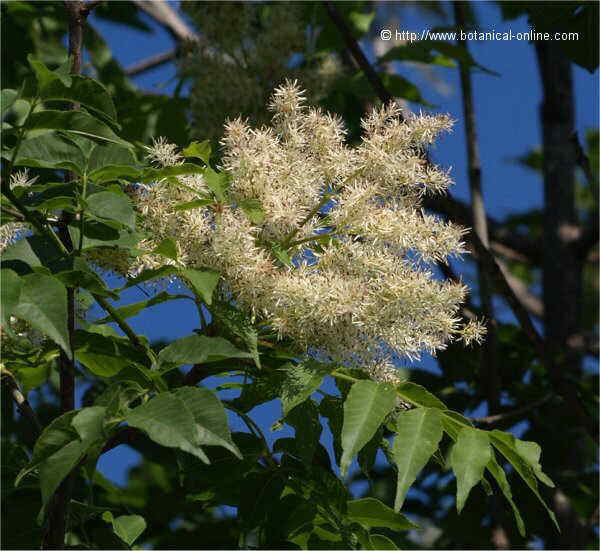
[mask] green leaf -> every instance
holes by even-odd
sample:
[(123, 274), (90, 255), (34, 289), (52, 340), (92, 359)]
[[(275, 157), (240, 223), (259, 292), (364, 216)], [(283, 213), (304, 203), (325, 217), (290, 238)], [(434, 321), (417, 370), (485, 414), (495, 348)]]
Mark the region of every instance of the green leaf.
[(197, 425), (198, 433), (198, 442), (202, 445), (221, 446), (227, 449), (240, 459), (243, 459), (240, 451), (233, 441), (230, 432), (226, 412), (221, 401), (210, 389), (195, 387), (181, 387), (171, 393), (180, 399), (184, 402), (191, 412)]
[(39, 94), (42, 100), (47, 101), (52, 100), (65, 101), (73, 103), (77, 103), (103, 114), (113, 121), (116, 121), (116, 110), (113, 102), (106, 88), (99, 82), (83, 76), (75, 75), (70, 75), (71, 82), (71, 86), (66, 86), (60, 79), (56, 78), (48, 82), (39, 88)]
[(135, 213), (128, 196), (121, 192), (104, 191), (88, 196), (86, 200), (89, 208), (89, 212), (98, 217), (109, 220), (114, 220), (133, 230), (135, 229)]
[(32, 458), (29, 464), (21, 470), (15, 481), (15, 486), (19, 484), (25, 475), (37, 468), (39, 469), (42, 499), (44, 507), (62, 481), (71, 471), (83, 456), (86, 448), (79, 439), (77, 432), (71, 424), (72, 421), (79, 412), (75, 411), (70, 411), (57, 418), (45, 428), (35, 444)]
[(139, 515), (124, 515), (114, 518), (110, 511), (105, 511), (102, 515), (102, 519), (108, 523), (112, 524), (114, 533), (128, 546), (132, 546), (135, 541), (145, 530), (147, 526), (144, 518)]
[(214, 302), (211, 306), (210, 313), (213, 318), (216, 322), (216, 327), (223, 330), (228, 339), (232, 340), (235, 345), (239, 347), (244, 346), (251, 354), (257, 368), (261, 368), (260, 356), (258, 350), (258, 332), (247, 314), (237, 309), (230, 304), (225, 302)]
[(341, 440), (343, 452), (340, 467), (342, 476), (345, 476), (353, 457), (373, 436), (385, 418), (395, 407), (396, 397), (393, 386), (368, 380), (354, 383), (344, 403), (344, 416)]
[(394, 510), (399, 511), (402, 507), (408, 490), (415, 480), (420, 470), (425, 466), (429, 459), (437, 449), (443, 433), (439, 410), (430, 408), (418, 408), (413, 410), (402, 412), (397, 416), (396, 425), (396, 431), (392, 451), (393, 460), (398, 472), (397, 487)]
[(153, 254), (157, 254), (175, 261), (177, 260), (177, 250), (176, 245), (174, 241), (168, 238), (166, 238), (159, 243), (151, 252)]
[(404, 400), (417, 405), (430, 408), (443, 409), (443, 410), (447, 409), (444, 403), (420, 385), (410, 382), (404, 382), (397, 386), (396, 389), (397, 394)]
[(482, 479), (485, 468), (491, 459), (492, 453), (488, 435), (484, 432), (477, 429), (464, 428), (458, 433), (458, 437), (450, 455), (450, 464), (456, 476), (457, 482), (457, 511), (460, 513), (472, 488)]
[(379, 534), (371, 534), (369, 537), (372, 548), (378, 550), (394, 550), (399, 549), (392, 540), (383, 535)]
[(133, 147), (128, 142), (118, 137), (111, 128), (96, 118), (83, 111), (70, 111), (42, 110), (31, 114), (28, 120), (28, 130), (40, 129), (59, 130), (95, 139), (111, 142), (127, 147)]
[(15, 486), (18, 486), (22, 479), (29, 473), (38, 467), (45, 460), (57, 451), (73, 440), (78, 439), (77, 431), (72, 427), (71, 422), (77, 411), (70, 411), (53, 420), (50, 424), (46, 426), (37, 440), (34, 446), (32, 457), (28, 465), (21, 470), (15, 480)]
[(210, 337), (195, 334), (183, 338), (176, 341), (161, 350), (158, 356), (159, 362), (162, 364), (168, 363), (177, 366), (187, 364), (203, 363), (231, 358), (251, 358), (251, 354), (240, 350), (224, 338), (218, 337)]
[(9, 269), (2, 269), (0, 272), (0, 321), (4, 327), (8, 327), (8, 323), (11, 315), (18, 303), (23, 285), (22, 279), (13, 271)]
[(395, 531), (417, 529), (420, 527), (414, 524), (403, 515), (395, 511), (377, 499), (369, 497), (365, 498), (348, 501), (347, 506), (347, 516), (351, 521), (355, 521), (368, 529), (374, 527), (383, 527), (391, 529)]
[(295, 429), (295, 440), (302, 445), (297, 446), (301, 460), (307, 464), (311, 463), (322, 432), (322, 427), (319, 418), (318, 408), (313, 401), (309, 399), (304, 401), (292, 409), (287, 415), (285, 421)]
[[(118, 247), (122, 249), (135, 250), (136, 246), (142, 238), (142, 234), (125, 229), (118, 230), (98, 220), (93, 220), (87, 219), (84, 228), (84, 234), (82, 250), (87, 250), (102, 247)], [(78, 225), (70, 224), (68, 228), (73, 243), (79, 243), (80, 229)]]
[(372, 11), (367, 13), (363, 13), (359, 11), (351, 11), (348, 16), (348, 18), (355, 30), (361, 34), (365, 34), (368, 32), (372, 22), (375, 18), (376, 12)]
[(379, 63), (386, 63), (390, 61), (416, 61), (426, 63), (434, 63), (440, 65), (451, 67), (448, 61), (453, 59), (469, 68), (473, 67), (492, 75), (499, 76), (496, 72), (487, 69), (476, 62), (469, 52), (464, 46), (440, 40), (422, 40), (395, 47), (388, 51), (379, 61)]
[(396, 74), (384, 73), (380, 75), (385, 87), (386, 87), (392, 96), (398, 97), (430, 107), (432, 105), (423, 98), (418, 87), (408, 80), (400, 75)]
[(181, 203), (172, 208), (175, 211), (181, 211), (190, 210), (209, 205), (214, 203), (213, 199), (197, 199), (187, 202)]
[(40, 487), (44, 507), (48, 502), (62, 481), (73, 469), (84, 455), (86, 449), (82, 442), (78, 440), (73, 440), (62, 447), (44, 461), (39, 465)]
[(537, 478), (546, 485), (553, 488), (555, 486), (553, 482), (542, 470), (540, 462), (541, 452), (541, 448), (537, 443), (530, 441), (523, 441), (514, 437), (515, 448), (521, 457), (529, 464)]
[(196, 295), (200, 296), (207, 305), (212, 305), (212, 297), (220, 278), (220, 274), (217, 272), (206, 270), (204, 271), (191, 268), (186, 269), (182, 269), (179, 273), (189, 284)]
[(535, 472), (529, 464), (520, 454), (516, 447), (515, 436), (498, 430), (492, 430), (490, 436), (492, 445), (506, 458), (516, 471), (526, 483), (545, 508), (557, 529), (560, 533), (560, 528), (554, 513), (547, 505), (541, 496), (538, 490)]
[(87, 170), (89, 178), (99, 184), (120, 178), (133, 177), (139, 178), (141, 173), (135, 166), (135, 159), (130, 149), (116, 144), (109, 143), (107, 144), (96, 144), (91, 153), (88, 161)]
[(260, 225), (264, 220), (266, 215), (263, 209), (261, 204), (259, 200), (253, 199), (247, 199), (239, 202), (239, 206), (244, 212), (249, 220), (254, 224)]
[(174, 176), (193, 174), (197, 174), (199, 173), (204, 174), (206, 169), (199, 165), (188, 163), (160, 168), (144, 168), (141, 179), (141, 183), (150, 183)]
[(51, 363), (44, 363), (36, 367), (29, 368), (25, 367), (16, 369), (16, 374), (22, 387), (23, 393), (26, 394), (30, 391), (44, 384), (49, 378), (51, 371)]
[(59, 72), (49, 70), (43, 62), (35, 58), (32, 54), (28, 54), (27, 59), (36, 76), (36, 79), (38, 83), (38, 93), (55, 80), (62, 81), (63, 86), (70, 86), (72, 81), (70, 76), (65, 75)]
[(19, 94), (16, 90), (10, 89), (4, 89), (1, 91), (0, 102), (0, 109), (1, 117), (3, 118), (6, 112), (7, 112), (17, 99)]
[(65, 286), (70, 287), (86, 289), (92, 293), (103, 296), (107, 296), (115, 299), (119, 299), (119, 294), (109, 289), (102, 278), (94, 271), (90, 267), (87, 262), (80, 257), (74, 257), (69, 269), (61, 271), (54, 274)]
[(511, 506), (519, 532), (522, 537), (526, 537), (526, 531), (524, 522), (512, 496), (512, 492), (505, 473), (501, 466), (497, 462), (494, 454), (492, 452), (492, 456), (487, 466), (488, 471), (490, 472), (497, 482), (505, 497)]
[(136, 348), (132, 346), (126, 338), (102, 335), (79, 329), (75, 332), (74, 339), (75, 359), (85, 366), (89, 371), (100, 377), (113, 377), (128, 366), (134, 364), (143, 365), (147, 363), (146, 359)]
[(208, 167), (209, 161), (212, 151), (210, 140), (204, 140), (203, 142), (199, 142), (195, 141), (191, 142), (189, 146), (183, 149), (182, 154), (183, 152), (184, 157), (195, 157), (201, 159)]
[(223, 202), (225, 199), (225, 192), (229, 178), (228, 174), (224, 172), (217, 173), (212, 168), (208, 167), (203, 171), (204, 184), (213, 192), (218, 201)]
[(15, 316), (28, 322), (34, 328), (48, 336), (63, 348), (69, 357), (72, 357), (67, 324), (67, 294), (64, 285), (54, 277), (41, 274), (30, 274), (22, 277), (23, 283), (19, 302), (13, 310)]
[(320, 386), (327, 371), (319, 366), (311, 363), (310, 361), (305, 361), (297, 365), (287, 364), (289, 368), (280, 370), (286, 374), (281, 385), (280, 396), (283, 417), (286, 417), (290, 411), (310, 397)]
[(65, 169), (70, 170), (81, 176), (85, 167), (86, 161), (80, 149), (56, 132), (49, 132), (49, 133), (23, 140), (19, 149), (15, 162), (15, 166), (26, 166), (39, 168), (60, 169)]
[(103, 430), (103, 423), (106, 413), (106, 408), (101, 406), (93, 406), (80, 409), (70, 423), (76, 431), (83, 444), (90, 445), (99, 439), (103, 439), (104, 435)]
[(129, 425), (142, 430), (155, 442), (166, 447), (177, 448), (187, 452), (197, 457), (206, 464), (211, 463), (200, 446), (199, 437), (199, 432), (192, 413), (184, 401), (170, 393), (161, 393), (145, 403), (135, 408), (127, 415), (126, 420)]
[(381, 426), (366, 445), (358, 453), (358, 457), (357, 457), (359, 466), (363, 474), (370, 480), (370, 473), (372, 470), (375, 463), (377, 452), (380, 446), (383, 437), (384, 427)]

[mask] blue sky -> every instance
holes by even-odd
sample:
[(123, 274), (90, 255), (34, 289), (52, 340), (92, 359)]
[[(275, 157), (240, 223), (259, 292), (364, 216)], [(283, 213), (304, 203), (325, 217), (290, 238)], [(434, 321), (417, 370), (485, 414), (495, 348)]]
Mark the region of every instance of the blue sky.
[[(521, 41), (501, 42), (469, 42), (471, 53), (478, 63), (500, 74), (499, 78), (482, 72), (475, 74), (473, 79), (477, 125), (480, 141), (484, 195), (488, 213), (498, 219), (542, 205), (542, 181), (536, 174), (513, 161), (539, 145), (541, 141), (539, 114), (541, 90), (534, 48), (529, 43)], [(468, 200), (469, 196), (466, 165), (465, 141), (458, 70), (439, 67), (434, 69), (435, 75), (445, 83), (445, 91), (436, 90), (417, 68), (404, 65), (398, 67), (399, 72), (418, 86), (426, 100), (435, 105), (432, 111), (449, 113), (457, 122), (453, 133), (440, 139), (432, 152), (435, 160), (444, 167), (452, 167), (452, 174), (456, 184), (451, 192), (457, 198)], [(125, 67), (154, 54), (163, 52), (175, 46), (170, 35), (150, 18), (143, 15), (144, 19), (153, 30), (152, 34), (134, 31), (129, 28), (91, 17), (91, 22), (104, 36), (117, 60)], [(197, 314), (192, 301), (173, 301), (150, 309), (132, 320), (133, 328), (153, 339), (172, 339), (188, 335), (197, 325)], [(583, 69), (574, 66), (576, 109), (576, 127), (582, 137), (586, 130), (598, 127), (598, 73), (591, 74)], [(525, 17), (503, 23), (498, 8), (491, 2), (478, 2), (475, 7), (483, 30), (520, 32), (530, 30)], [(138, 455), (123, 445), (100, 458), (99, 468), (115, 482), (124, 483), (126, 470), (138, 460)], [(134, 77), (134, 82), (143, 89), (164, 93), (171, 93), (176, 85), (174, 65), (170, 64)], [(253, 416), (261, 425), (271, 443), (277, 438), (294, 434), (290, 428), (272, 434), (268, 427), (279, 418), (279, 406), (268, 404), (253, 411)], [(431, 26), (414, 7), (402, 10), (402, 30), (420, 31)], [(133, 288), (125, 301), (141, 300), (142, 295)], [(239, 420), (232, 419), (233, 430), (245, 430)], [(423, 368), (434, 368), (433, 360), (426, 360)], [(329, 445), (330, 436), (324, 431), (324, 442)]]

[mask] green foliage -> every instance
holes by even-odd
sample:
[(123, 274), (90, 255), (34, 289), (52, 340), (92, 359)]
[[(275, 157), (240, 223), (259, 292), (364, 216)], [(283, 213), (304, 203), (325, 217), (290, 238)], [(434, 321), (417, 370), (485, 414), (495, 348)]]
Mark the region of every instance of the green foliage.
[(393, 387), (387, 384), (381, 384), (371, 381), (359, 381), (353, 385), (344, 403), (344, 418), (342, 432), (342, 442), (343, 454), (341, 460), (341, 469), (342, 475), (346, 474), (352, 458), (372, 437), (386, 417), (394, 407), (396, 398)]

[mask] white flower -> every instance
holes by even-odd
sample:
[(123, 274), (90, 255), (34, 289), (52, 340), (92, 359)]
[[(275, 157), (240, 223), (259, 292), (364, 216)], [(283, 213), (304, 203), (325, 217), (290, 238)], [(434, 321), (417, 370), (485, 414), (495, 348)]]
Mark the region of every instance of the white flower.
[[(452, 182), (445, 171), (425, 164), (418, 151), (453, 124), (447, 116), (418, 115), (401, 122), (399, 108), (393, 104), (375, 110), (363, 121), (364, 139), (356, 148), (344, 143), (345, 130), (339, 118), (305, 106), (304, 97), (296, 82), (288, 82), (276, 90), (268, 107), (273, 111), (273, 126), (253, 129), (240, 118), (229, 122), (224, 129), (222, 168), (230, 173), (229, 202), (214, 210), (209, 207), (174, 212), (174, 205), (194, 199), (194, 190), (205, 191), (201, 178), (180, 177), (181, 187), (163, 181), (134, 196), (145, 228), (152, 237), (147, 249), (166, 238), (176, 241), (179, 265), (219, 269), (224, 280), (223, 292), (286, 338), (293, 340), (299, 353), (311, 353), (319, 357), (365, 368), (375, 380), (396, 381), (389, 360), (390, 352), (415, 360), (423, 350), (434, 354), (456, 338), (479, 343), (485, 328), (477, 322), (463, 326), (458, 312), (467, 290), (463, 284), (436, 279), (427, 263), (462, 254), (464, 229), (422, 212), (421, 201), (424, 194), (444, 192)], [(153, 158), (165, 165), (179, 163), (178, 153), (163, 142), (156, 142)], [(259, 224), (251, 222), (240, 205), (249, 200), (258, 201), (266, 216)], [(163, 260), (149, 256), (142, 261), (151, 266)], [(294, 261), (290, 264), (276, 251), (283, 251)]]

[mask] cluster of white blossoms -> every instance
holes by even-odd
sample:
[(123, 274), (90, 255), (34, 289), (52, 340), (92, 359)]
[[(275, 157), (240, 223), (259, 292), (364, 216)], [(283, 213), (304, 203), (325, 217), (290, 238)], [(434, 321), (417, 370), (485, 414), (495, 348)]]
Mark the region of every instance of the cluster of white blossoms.
[[(167, 237), (177, 242), (180, 263), (189, 267), (218, 269), (223, 277), (225, 296), (233, 296), (237, 304), (296, 344), (299, 353), (312, 353), (330, 360), (364, 368), (377, 380), (395, 380), (390, 358), (392, 354), (415, 359), (424, 351), (434, 354), (452, 340), (480, 341), (485, 330), (477, 321), (463, 325), (458, 311), (467, 291), (464, 284), (436, 279), (429, 264), (463, 253), (464, 229), (422, 212), (421, 201), (425, 193), (441, 193), (452, 183), (447, 173), (422, 161), (421, 148), (433, 142), (439, 133), (451, 129), (452, 121), (446, 116), (415, 116), (403, 121), (397, 105), (377, 108), (363, 121), (364, 137), (357, 147), (346, 146), (344, 126), (339, 118), (305, 106), (302, 92), (295, 83), (288, 83), (276, 89), (269, 107), (273, 111), (272, 126), (253, 129), (240, 119), (227, 123), (223, 141), (222, 169), (230, 174), (227, 204), (174, 212), (174, 205), (195, 199), (195, 192), (208, 192), (200, 176), (180, 177), (181, 187), (163, 181), (138, 191), (137, 204), (154, 245)], [(179, 155), (164, 142), (156, 143), (151, 156), (165, 165), (180, 163)], [(265, 212), (261, 220), (248, 216), (242, 206), (251, 200)], [(156, 259), (142, 257), (142, 264), (153, 266)]]
[[(0, 254), (4, 253), (7, 247), (8, 247), (21, 238), (30, 230), (29, 225), (23, 222), (8, 222), (0, 225)], [(10, 176), (10, 188), (21, 187), (28, 187), (35, 183), (38, 177), (30, 178), (28, 168), (14, 173)]]

